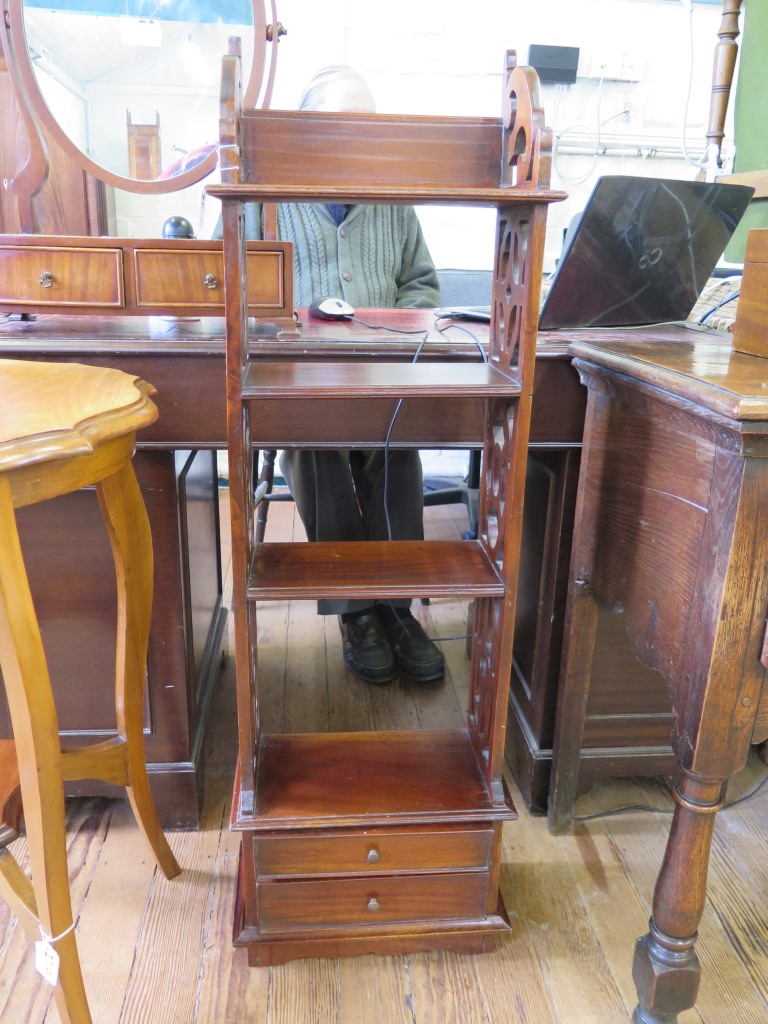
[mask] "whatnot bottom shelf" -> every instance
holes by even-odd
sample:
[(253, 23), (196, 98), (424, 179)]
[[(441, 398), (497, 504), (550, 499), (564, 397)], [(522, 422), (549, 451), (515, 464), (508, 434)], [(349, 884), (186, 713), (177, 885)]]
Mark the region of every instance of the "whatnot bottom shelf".
[(493, 936), (509, 928), (498, 891), (502, 823), (517, 816), (509, 800), (492, 800), (467, 731), (443, 731), (270, 735), (262, 736), (256, 758), (256, 793), (243, 794), (238, 773), (231, 825), (242, 833), (235, 931), (235, 943), (247, 947), (251, 965), (277, 964), (299, 956), (346, 956), (370, 952), (393, 953), (439, 948), (478, 953), (489, 948)]
[(238, 772), (231, 824), (234, 830), (265, 831), (299, 828), (370, 826), (383, 822), (397, 824), (463, 823), (480, 820), (509, 820), (517, 816), (508, 798), (496, 801), (489, 791), (467, 730), (458, 729), (335, 733), (262, 734), (255, 760), (256, 793), (243, 793)]

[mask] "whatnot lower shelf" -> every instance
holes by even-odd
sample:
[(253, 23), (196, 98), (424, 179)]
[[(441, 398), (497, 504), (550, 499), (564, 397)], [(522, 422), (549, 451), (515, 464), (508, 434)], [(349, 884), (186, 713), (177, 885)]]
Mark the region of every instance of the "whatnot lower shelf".
[(368, 598), (373, 594), (382, 599), (415, 596), (436, 598), (455, 595), (483, 597), (504, 596), (504, 582), (480, 541), (374, 541), (352, 542), (264, 543), (257, 547), (247, 586), (247, 599), (253, 600), (345, 598)]
[(243, 811), (239, 779), (236, 784), (231, 827), (236, 830), (269, 832), (277, 830), (413, 824), (425, 825), (510, 820), (517, 816), (510, 801), (500, 804), (493, 800), (485, 784), (468, 733), (462, 730), (416, 731), (310, 734), (262, 734), (257, 753), (257, 789), (253, 813)]
[(515, 398), (521, 394), (519, 381), (502, 373), (492, 364), (483, 362), (469, 363), (426, 361), (422, 363), (373, 361), (313, 362), (302, 360), (279, 362), (255, 360), (244, 368), (241, 393), (244, 400), (279, 398), (316, 398), (323, 399), (346, 398), (454, 397)]

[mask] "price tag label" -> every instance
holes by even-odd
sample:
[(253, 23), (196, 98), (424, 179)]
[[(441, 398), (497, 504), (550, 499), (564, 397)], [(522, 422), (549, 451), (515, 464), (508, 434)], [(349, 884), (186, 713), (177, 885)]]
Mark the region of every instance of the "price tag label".
[(59, 969), (59, 956), (48, 940), (44, 939), (35, 942), (35, 967), (38, 972), (51, 986), (55, 986), (57, 982)]

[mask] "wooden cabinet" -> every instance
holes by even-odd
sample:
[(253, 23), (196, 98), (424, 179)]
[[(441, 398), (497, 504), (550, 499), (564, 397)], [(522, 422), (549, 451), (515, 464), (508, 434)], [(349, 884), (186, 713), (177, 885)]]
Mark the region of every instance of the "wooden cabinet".
[[(583, 340), (584, 331), (539, 333), (524, 511), (519, 584), (506, 745), (507, 760), (527, 807), (535, 813), (546, 813), (552, 763), (555, 714), (558, 698), (568, 577), (581, 456), (581, 447), (587, 392), (568, 356), (568, 342)], [(673, 720), (670, 696), (663, 678), (633, 655), (622, 612), (598, 609), (594, 656), (579, 762), (578, 793), (587, 792), (599, 779), (631, 775), (672, 777), (675, 768), (670, 739)], [(660, 344), (685, 344), (691, 332), (680, 326), (661, 325), (644, 329), (641, 337)], [(630, 343), (638, 339), (638, 330), (594, 330), (589, 338)], [(709, 343), (720, 346), (724, 340), (712, 332)]]
[[(575, 364), (589, 391), (568, 593), (563, 670), (556, 720), (550, 822), (556, 831), (567, 828), (571, 820), (601, 615), (622, 618), (627, 653), (666, 684), (674, 711), (672, 741), (676, 764), (675, 805), (667, 846), (656, 883), (649, 932), (636, 943), (633, 974), (640, 1002), (634, 1020), (671, 1021), (695, 1003), (700, 970), (695, 944), (705, 902), (708, 861), (717, 811), (722, 807), (729, 778), (744, 766), (751, 744), (767, 737), (764, 694), (768, 670), (765, 611), (768, 607), (768, 536), (764, 528), (768, 499), (768, 401), (765, 394), (766, 361), (692, 331), (671, 343), (647, 340), (628, 330), (600, 340), (586, 336), (572, 343)], [(762, 299), (759, 284), (753, 297), (745, 279), (747, 310)]]
[[(240, 110), (235, 59), (225, 59), (221, 186), (210, 188), (223, 204), (227, 341), (227, 407), (233, 549), (233, 604), (238, 698), (239, 766), (231, 826), (243, 833), (235, 930), (253, 965), (280, 963), (293, 957), (443, 948), (480, 953), (508, 926), (498, 890), (502, 824), (516, 817), (502, 780), (524, 483), (546, 204), (562, 196), (547, 190), (548, 158), (534, 73), (508, 55), (505, 78), (506, 123), (492, 119), (412, 118)], [(461, 202), (498, 208), (493, 322), (487, 363), (251, 359), (242, 284), (246, 253), (242, 204), (248, 201), (326, 201), (341, 198), (348, 202)], [(261, 729), (260, 707), (268, 692), (258, 674), (258, 602), (281, 599), (436, 597), (471, 594), (475, 601), (467, 726), (459, 730), (273, 734)], [(255, 543), (251, 447), (355, 447), (430, 446), (456, 406), (482, 427), (483, 463), (478, 540), (286, 543)], [(398, 400), (409, 410), (387, 434)]]
[[(226, 610), (222, 606), (222, 581), (219, 551), (218, 481), (213, 451), (138, 451), (133, 460), (150, 520), (155, 558), (155, 584), (148, 656), (145, 719), (145, 747), (151, 788), (162, 824), (173, 829), (197, 827), (202, 799), (201, 742), (221, 661)], [(78, 744), (112, 736), (115, 729), (113, 685), (117, 618), (113, 560), (94, 489), (87, 489), (18, 511), (18, 525), (47, 658), (64, 741)], [(68, 793), (118, 793), (102, 783), (84, 782), (69, 785)], [(4, 690), (0, 702), (0, 736), (11, 735)], [(87, 651), (87, 673), (83, 673), (83, 651)]]
[[(0, 245), (0, 311), (28, 313), (75, 312), (199, 316), (223, 315), (223, 268), (222, 243), (215, 241), (60, 237), (37, 235), (4, 236)], [(247, 259), (249, 314), (284, 325), (293, 323), (292, 247), (290, 243), (249, 241)]]

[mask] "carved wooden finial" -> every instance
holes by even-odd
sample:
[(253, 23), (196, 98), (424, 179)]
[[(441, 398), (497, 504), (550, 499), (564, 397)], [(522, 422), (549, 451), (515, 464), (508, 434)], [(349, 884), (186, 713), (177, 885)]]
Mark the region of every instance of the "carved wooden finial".
[(543, 107), (538, 76), (533, 68), (518, 66), (515, 51), (508, 51), (505, 58), (505, 82), (502, 117), (504, 133), (502, 155), (501, 185), (522, 188), (548, 187), (550, 178), (552, 138), (551, 130), (545, 127)]
[(220, 106), (219, 133), (220, 137), (219, 162), (222, 182), (230, 184), (238, 184), (240, 180), (241, 152), (240, 138), (241, 132), (241, 115), (243, 99), (240, 50), (241, 44), (239, 37), (229, 37), (228, 54), (222, 58), (222, 75), (220, 95)]

